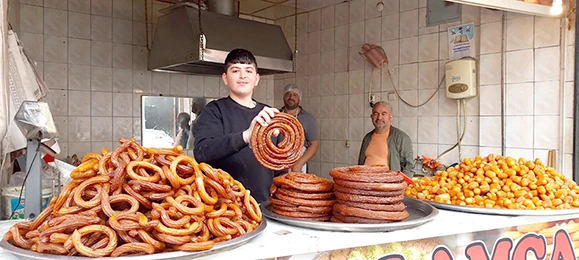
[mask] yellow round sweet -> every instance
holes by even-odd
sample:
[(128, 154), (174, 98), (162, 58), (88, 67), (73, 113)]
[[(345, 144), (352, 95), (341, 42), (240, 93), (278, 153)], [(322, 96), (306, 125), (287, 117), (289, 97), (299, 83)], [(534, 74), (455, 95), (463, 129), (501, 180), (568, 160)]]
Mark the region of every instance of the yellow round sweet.
[(486, 157), (466, 158), (459, 164), (444, 171), (437, 172), (435, 176), (419, 178), (405, 190), (405, 195), (416, 198), (440, 203), (491, 208), (510, 209), (565, 209), (579, 207), (579, 186), (573, 181), (569, 179), (551, 167), (547, 167), (538, 159), (531, 161), (521, 158), (517, 160), (511, 157), (496, 156), (492, 154)]

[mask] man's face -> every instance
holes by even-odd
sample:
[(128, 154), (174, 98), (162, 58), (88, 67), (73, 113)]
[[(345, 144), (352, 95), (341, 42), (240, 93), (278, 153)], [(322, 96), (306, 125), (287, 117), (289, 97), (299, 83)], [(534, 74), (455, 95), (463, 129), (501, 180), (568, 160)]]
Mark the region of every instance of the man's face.
[(185, 120), (181, 120), (180, 125), (181, 128), (187, 128), (188, 122)]
[(373, 107), (371, 117), (373, 125), (378, 129), (379, 128), (383, 128), (390, 127), (392, 122), (393, 116), (390, 109), (386, 105), (382, 104), (377, 104)]
[(238, 64), (232, 64), (227, 70), (227, 72), (222, 74), (222, 79), (225, 85), (229, 86), (231, 92), (238, 96), (242, 96), (251, 95), (255, 86), (259, 83), (260, 76), (257, 72), (255, 65), (251, 64)]
[(296, 109), (299, 105), (300, 100), (300, 96), (296, 92), (292, 91), (289, 91), (285, 93), (283, 99), (285, 108), (291, 110)]
[(192, 113), (197, 114), (199, 114), (200, 113), (202, 109), (200, 105), (196, 103), (195, 102), (192, 106)]

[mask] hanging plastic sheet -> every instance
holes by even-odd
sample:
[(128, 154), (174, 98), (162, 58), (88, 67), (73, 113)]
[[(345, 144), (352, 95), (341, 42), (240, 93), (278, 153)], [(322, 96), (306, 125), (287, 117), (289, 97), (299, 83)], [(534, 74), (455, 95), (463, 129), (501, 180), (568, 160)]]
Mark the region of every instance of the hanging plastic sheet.
[(49, 108), (48, 104), (44, 102), (28, 101), (23, 101), (20, 107), (14, 118), (14, 120), (21, 131), (27, 139), (33, 139), (37, 138), (44, 139), (50, 139), (57, 138), (58, 134)]
[(24, 51), (23, 47), (16, 34), (11, 29), (8, 33), (8, 86), (8, 109), (9, 113), (8, 120), (8, 130), (6, 135), (2, 140), (2, 152), (3, 154), (18, 150), (26, 147), (27, 141), (25, 137), (13, 120), (16, 113), (24, 101), (37, 101), (46, 95), (48, 90), (39, 76), (33, 64)]
[[(8, 28), (7, 15), (7, 1), (0, 1), (0, 21), (2, 21), (0, 24), (0, 80), (0, 102), (0, 143), (4, 138), (7, 132), (8, 128), (9, 117), (8, 104), (8, 91), (7, 68), (6, 70), (7, 62), (7, 54), (6, 56), (8, 50), (6, 45), (7, 41), (7, 32)], [(2, 146), (0, 148), (0, 154), (3, 154)]]

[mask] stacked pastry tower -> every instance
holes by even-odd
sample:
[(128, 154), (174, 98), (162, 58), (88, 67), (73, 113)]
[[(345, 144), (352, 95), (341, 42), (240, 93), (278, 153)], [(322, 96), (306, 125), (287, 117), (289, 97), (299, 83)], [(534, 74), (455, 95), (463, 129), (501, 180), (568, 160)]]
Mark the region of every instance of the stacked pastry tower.
[(386, 166), (352, 166), (332, 169), (330, 173), (334, 181), (335, 195), (337, 200), (333, 207), (333, 215), (331, 219), (332, 222), (354, 223), (384, 223), (401, 221), (407, 218), (409, 214), (406, 210), (403, 202), (404, 196), (404, 191), (407, 185), (402, 175), (388, 170)]
[(316, 175), (304, 173), (290, 172), (290, 173), (274, 178), (274, 182), (270, 190), (272, 194), (269, 200), (272, 205), (272, 212), (283, 216), (305, 220), (320, 221), (329, 221), (332, 216), (332, 207), (335, 202), (333, 190), (333, 185), (332, 181), (318, 177)]

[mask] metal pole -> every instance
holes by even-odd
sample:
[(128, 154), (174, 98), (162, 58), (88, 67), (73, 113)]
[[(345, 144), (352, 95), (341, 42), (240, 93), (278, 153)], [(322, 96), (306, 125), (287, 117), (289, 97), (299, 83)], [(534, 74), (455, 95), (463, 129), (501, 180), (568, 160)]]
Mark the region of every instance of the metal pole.
[[(578, 182), (579, 179), (579, 142), (577, 139), (579, 136), (579, 72), (579, 46), (577, 40), (579, 37), (579, 12), (575, 11), (575, 31), (574, 56), (574, 77), (573, 110), (573, 160), (572, 158), (573, 166), (573, 179)], [(567, 46), (562, 46), (563, 49)]]
[(41, 167), (41, 159), (39, 153), (39, 148), (40, 140), (28, 140), (26, 157), (28, 177), (25, 182), (25, 188), (24, 219), (33, 219), (40, 214), (42, 207), (41, 203), (42, 199), (41, 196), (42, 190)]
[(506, 88), (505, 84), (506, 78), (506, 71), (505, 67), (506, 57), (506, 47), (507, 29), (507, 25), (506, 18), (507, 14), (504, 10), (502, 13), (502, 30), (501, 59), (501, 74), (500, 85), (501, 97), (500, 95), (501, 101), (501, 155), (506, 157)]

